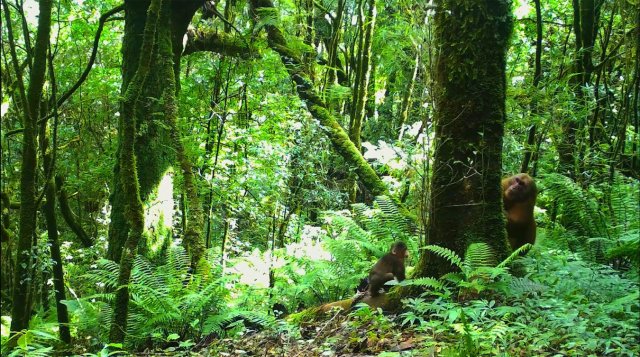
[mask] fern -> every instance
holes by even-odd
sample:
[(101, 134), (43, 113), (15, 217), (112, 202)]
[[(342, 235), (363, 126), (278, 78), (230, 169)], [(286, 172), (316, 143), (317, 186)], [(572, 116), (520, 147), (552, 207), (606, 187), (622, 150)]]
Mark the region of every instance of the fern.
[(412, 286), (429, 287), (437, 290), (441, 290), (444, 288), (444, 284), (440, 280), (428, 277), (420, 278), (405, 280), (397, 285), (404, 286)]
[(612, 183), (593, 184), (589, 190), (584, 190), (570, 179), (562, 175), (552, 174), (544, 177), (544, 185), (548, 195), (557, 199), (560, 221), (570, 232), (558, 235), (559, 241), (566, 242), (571, 249), (581, 253), (592, 260), (603, 262), (607, 259), (618, 267), (639, 266), (640, 247), (638, 243), (637, 234), (640, 229), (640, 211), (637, 206), (640, 199), (639, 182), (622, 176), (618, 174), (614, 175)]
[(242, 311), (234, 310), (218, 315), (212, 315), (207, 318), (203, 326), (203, 331), (206, 335), (213, 333), (219, 336), (225, 336), (228, 328), (236, 322), (241, 322), (243, 325), (245, 321), (258, 326), (263, 327), (274, 325), (276, 320), (274, 317), (262, 312), (256, 311)]
[(495, 255), (491, 248), (488, 244), (484, 243), (471, 243), (467, 248), (465, 255), (465, 259), (463, 265), (465, 271), (472, 271), (477, 269), (481, 267), (491, 267), (495, 266), (496, 262)]
[(461, 258), (453, 251), (447, 248), (435, 245), (426, 245), (422, 249), (428, 250), (445, 259), (455, 266), (461, 270), (463, 270), (462, 258)]
[(548, 195), (555, 198), (559, 203), (562, 216), (562, 221), (566, 227), (575, 231), (584, 236), (606, 236), (606, 226), (599, 211), (597, 202), (593, 198), (589, 196), (573, 181), (568, 177), (558, 174), (549, 174), (544, 177), (544, 185)]
[(496, 267), (501, 268), (502, 268), (507, 266), (511, 264), (514, 260), (528, 252), (533, 246), (530, 244), (528, 242), (511, 253), (509, 257), (508, 257)]
[(387, 196), (379, 196), (374, 200), (382, 212), (381, 221), (388, 225), (392, 232), (397, 232), (403, 234), (410, 234), (414, 233), (414, 228), (411, 221), (404, 215), (400, 211), (397, 204), (392, 199)]
[[(188, 257), (182, 247), (168, 249), (166, 264), (159, 266), (155, 266), (142, 256), (136, 256), (133, 266), (131, 280), (129, 287), (131, 296), (128, 320), (128, 342), (134, 345), (145, 341), (151, 336), (163, 336), (169, 333), (177, 333), (183, 336), (190, 333), (194, 337), (201, 335), (202, 331), (197, 330), (198, 325), (194, 325), (193, 321), (203, 321), (211, 314), (217, 314), (228, 310), (225, 297), (229, 295), (223, 284), (231, 277), (215, 279), (208, 275), (195, 274), (185, 281), (188, 267)], [(91, 330), (90, 334), (105, 336), (112, 316), (112, 311), (108, 303), (113, 300), (113, 293), (89, 296), (69, 303), (70, 310), (79, 317), (77, 328)], [(112, 289), (117, 285), (118, 267), (113, 261), (101, 260), (93, 271), (85, 276), (91, 282), (104, 284)]]
[(507, 292), (510, 296), (522, 297), (528, 295), (541, 293), (547, 290), (545, 286), (535, 282), (526, 277), (514, 277), (509, 284)]

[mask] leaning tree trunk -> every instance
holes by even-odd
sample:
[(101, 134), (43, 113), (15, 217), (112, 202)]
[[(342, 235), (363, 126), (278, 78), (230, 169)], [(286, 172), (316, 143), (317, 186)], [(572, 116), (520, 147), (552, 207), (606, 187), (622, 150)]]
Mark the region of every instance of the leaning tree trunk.
[[(36, 219), (37, 205), (36, 201), (37, 149), (36, 143), (37, 127), (40, 111), (39, 105), (45, 78), (46, 61), (50, 35), (52, 0), (40, 0), (39, 5), (39, 16), (36, 42), (33, 51), (33, 64), (31, 68), (28, 91), (24, 105), (22, 160), (20, 190), (21, 195), (19, 233), (14, 283), (12, 298), (11, 331), (14, 334), (28, 328), (32, 307), (30, 303), (31, 286), (33, 282), (33, 258), (34, 237), (36, 229)], [(12, 48), (12, 56), (15, 63), (16, 59), (15, 48)], [(22, 79), (16, 70), (19, 85), (22, 85)], [(16, 341), (12, 339), (9, 346), (13, 345)], [(9, 17), (5, 21), (10, 22)]]
[[(358, 177), (371, 194), (375, 196), (388, 193), (388, 188), (364, 158), (360, 151), (349, 138), (347, 132), (343, 129), (314, 89), (308, 75), (305, 71), (300, 54), (288, 44), (279, 28), (268, 23), (264, 26), (267, 33), (268, 45), (279, 54), (291, 78), (295, 82), (298, 95), (305, 103), (311, 115), (318, 120), (323, 130), (339, 155), (354, 168)], [(251, 0), (252, 12), (257, 21), (260, 13), (257, 9), (264, 8), (273, 8), (273, 3), (269, 0)]]
[[(471, 2), (460, 0), (444, 0), (438, 2), (435, 18), (435, 37), (437, 45), (435, 127), (435, 152), (431, 190), (430, 220), (428, 230), (427, 243), (449, 248), (462, 257), (470, 242), (481, 241), (489, 244), (498, 258), (507, 256), (508, 251), (502, 207), (502, 198), (500, 185), (502, 144), (505, 119), (506, 76), (505, 71), (508, 42), (512, 27), (511, 3), (498, 0), (479, 2)], [(437, 277), (451, 271), (452, 267), (449, 262), (433, 254), (423, 254), (416, 268), (415, 275)]]

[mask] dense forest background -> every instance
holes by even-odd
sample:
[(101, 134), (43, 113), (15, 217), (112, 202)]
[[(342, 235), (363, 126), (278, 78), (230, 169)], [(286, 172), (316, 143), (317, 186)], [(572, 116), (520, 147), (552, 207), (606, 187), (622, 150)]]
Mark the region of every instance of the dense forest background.
[[(640, 3), (636, 0), (509, 1), (439, 0), (428, 2), (397, 0), (208, 0), (2, 0), (1, 91), (1, 302), (3, 355), (106, 354), (305, 355), (629, 355), (640, 354), (640, 147)], [(512, 253), (506, 238), (500, 179), (522, 171), (535, 179), (538, 193), (534, 214), (537, 225), (537, 242)], [(404, 241), (409, 247), (408, 278), (378, 300), (351, 307), (356, 287), (394, 241)]]

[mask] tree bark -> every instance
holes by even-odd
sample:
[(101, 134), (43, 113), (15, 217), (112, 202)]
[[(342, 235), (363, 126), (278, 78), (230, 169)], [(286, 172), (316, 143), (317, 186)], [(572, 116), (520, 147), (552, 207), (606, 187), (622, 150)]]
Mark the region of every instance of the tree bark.
[[(23, 111), (24, 115), (23, 124), (22, 160), (20, 190), (20, 216), (18, 244), (13, 293), (12, 296), (11, 333), (14, 334), (28, 328), (28, 323), (32, 313), (31, 298), (31, 286), (34, 278), (32, 267), (34, 263), (32, 250), (35, 242), (33, 238), (36, 231), (36, 214), (37, 210), (36, 193), (37, 160), (36, 151), (37, 122), (40, 114), (40, 100), (45, 79), (45, 72), (51, 25), (51, 18), (52, 0), (40, 0), (39, 5), (39, 15), (36, 41), (33, 53), (33, 64), (30, 73), (29, 86)], [(16, 341), (12, 338), (8, 346), (14, 346)], [(22, 77), (17, 79), (22, 82)]]
[(126, 87), (122, 101), (122, 112), (120, 116), (120, 173), (119, 177), (124, 195), (124, 205), (126, 209), (124, 216), (129, 228), (128, 233), (121, 256), (113, 319), (110, 331), (109, 342), (114, 343), (120, 343), (124, 342), (127, 325), (129, 296), (128, 286), (138, 243), (142, 235), (144, 227), (144, 211), (140, 194), (140, 186), (138, 180), (138, 168), (136, 164), (135, 144), (136, 132), (136, 111), (152, 62), (154, 40), (156, 35), (156, 28), (163, 0), (152, 0), (148, 9), (138, 66), (132, 79)]
[(66, 192), (63, 187), (64, 181), (61, 176), (55, 176), (55, 184), (57, 191), (57, 196), (58, 198), (60, 211), (65, 221), (69, 227), (76, 235), (84, 247), (88, 248), (92, 246), (93, 242), (77, 219), (69, 204)]
[[(158, 32), (158, 47), (161, 64), (160, 70), (165, 78), (162, 100), (164, 104), (164, 117), (170, 128), (172, 142), (175, 149), (178, 162), (181, 168), (187, 200), (186, 206), (186, 228), (183, 241), (186, 249), (191, 259), (191, 266), (195, 269), (200, 260), (204, 255), (205, 248), (203, 238), (204, 213), (200, 201), (191, 163), (186, 155), (177, 124), (176, 82), (173, 73), (173, 63), (171, 41), (171, 33), (169, 27), (161, 26)], [(169, 13), (165, 11), (161, 18), (161, 23), (169, 22)]]
[[(438, 2), (435, 18), (435, 38), (438, 48), (436, 66), (435, 149), (431, 188), (430, 219), (426, 243), (448, 248), (463, 257), (467, 247), (472, 242), (483, 241), (490, 245), (499, 259), (506, 257), (508, 252), (502, 203), (501, 181), (502, 143), (505, 119), (506, 77), (505, 71), (508, 42), (512, 27), (511, 4), (503, 1), (469, 2), (461, 0), (443, 0)], [(453, 270), (450, 263), (434, 254), (423, 254), (415, 270), (415, 276), (439, 277)]]
[[(145, 126), (145, 133), (137, 138), (134, 149), (137, 157), (137, 166), (144, 169), (138, 171), (141, 198), (144, 202), (147, 197), (157, 185), (167, 169), (176, 159), (175, 150), (166, 142), (172, 142), (170, 127), (157, 118), (156, 113), (162, 113), (164, 108), (160, 100), (164, 92), (165, 79), (162, 71), (151, 71), (142, 90), (142, 98), (148, 98), (140, 105), (136, 106), (137, 127)], [(125, 32), (123, 40), (122, 92), (123, 96), (136, 71), (140, 61), (143, 33), (146, 21), (149, 0), (126, 0), (125, 5)], [(120, 163), (116, 162), (114, 169), (114, 182), (110, 202), (112, 206), (111, 220), (109, 230), (107, 258), (119, 262), (128, 233), (129, 227), (124, 215), (126, 198), (120, 179)], [(171, 10), (168, 23), (161, 25), (171, 28), (171, 34), (174, 78), (177, 90), (179, 90), (179, 70), (183, 36), (195, 11), (201, 7), (203, 0), (164, 0), (170, 2)], [(122, 139), (120, 138), (118, 151), (122, 150)]]

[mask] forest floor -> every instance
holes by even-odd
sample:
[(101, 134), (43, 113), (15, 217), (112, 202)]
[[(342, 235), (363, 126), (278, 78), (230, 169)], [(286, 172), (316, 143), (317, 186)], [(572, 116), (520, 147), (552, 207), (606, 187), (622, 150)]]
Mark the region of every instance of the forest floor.
[(568, 251), (539, 246), (522, 259), (524, 275), (516, 277), (508, 274), (499, 292), (486, 290), (481, 296), (461, 301), (458, 294), (442, 293), (430, 297), (406, 299), (403, 311), (397, 315), (387, 315), (379, 311), (363, 308), (353, 310), (348, 313), (332, 311), (319, 319), (295, 325), (282, 320), (259, 331), (246, 330), (236, 337), (210, 341), (198, 353), (209, 356), (472, 356), (638, 356), (640, 352), (640, 291), (637, 271), (620, 272), (606, 265), (585, 261), (577, 254)]

